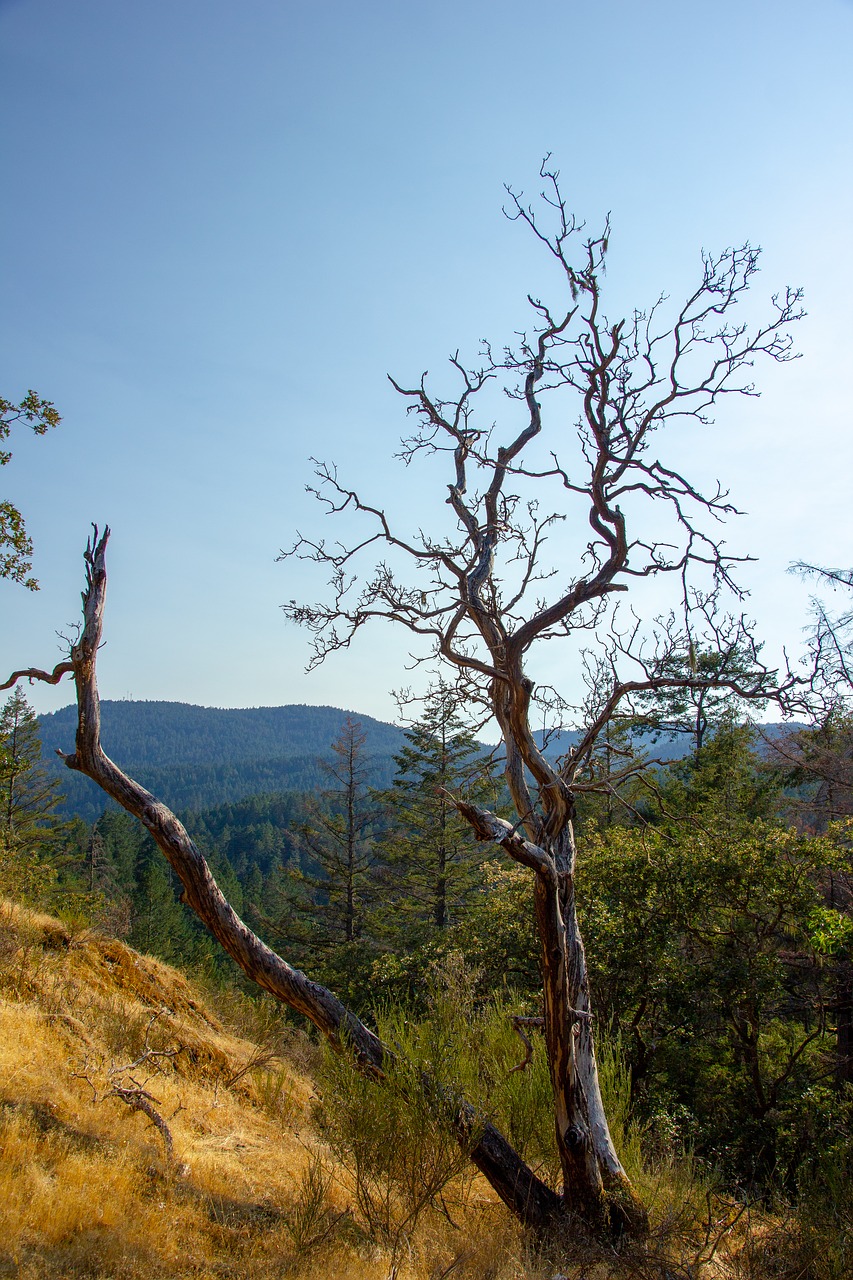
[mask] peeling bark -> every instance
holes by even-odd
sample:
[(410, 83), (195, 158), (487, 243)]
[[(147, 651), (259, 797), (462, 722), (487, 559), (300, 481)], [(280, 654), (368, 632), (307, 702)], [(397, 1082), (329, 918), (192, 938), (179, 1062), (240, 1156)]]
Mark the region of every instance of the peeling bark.
[(574, 893), (574, 843), (570, 822), (551, 852), (523, 839), (507, 821), (460, 800), (457, 807), (480, 837), (502, 845), (512, 858), (535, 871), (535, 911), (540, 942), (543, 989), (543, 1021), (554, 1100), (556, 1141), (564, 1179), (563, 1209), (598, 1227), (641, 1234), (647, 1229), (647, 1216), (632, 1187), (614, 1147), (604, 1109), (596, 1064), (585, 951), (577, 921)]

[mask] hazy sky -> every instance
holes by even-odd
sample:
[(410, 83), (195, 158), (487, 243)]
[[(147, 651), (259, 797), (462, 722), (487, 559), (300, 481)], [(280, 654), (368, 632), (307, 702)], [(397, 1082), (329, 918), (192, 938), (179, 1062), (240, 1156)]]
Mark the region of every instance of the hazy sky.
[[(544, 0), (532, 8), (497, 0), (401, 2), (165, 0), (0, 0), (3, 204), (2, 393), (12, 399), (33, 387), (56, 402), (64, 422), (48, 439), (17, 437), (0, 488), (28, 517), (41, 593), (0, 582), (0, 666), (50, 665), (61, 656), (56, 635), (78, 616), (82, 552), (91, 520), (113, 527), (101, 696), (172, 699), (217, 706), (328, 703), (391, 719), (390, 689), (405, 683), (406, 639), (378, 630), (307, 678), (308, 637), (285, 624), (280, 602), (319, 593), (319, 579), (274, 557), (296, 531), (320, 530), (323, 520), (304, 494), (312, 453), (332, 459), (371, 496), (405, 514), (430, 497), (392, 457), (405, 415), (384, 374), (410, 382), (458, 347), (473, 359), (482, 336), (500, 342), (526, 323), (525, 293), (547, 287), (547, 265), (528, 235), (501, 216), (504, 181), (535, 193), (539, 160), (551, 150), (574, 208), (594, 227), (612, 210), (610, 285), (626, 310), (687, 289), (699, 268), (699, 252), (749, 240), (765, 248), (755, 313), (786, 283), (804, 286), (809, 316), (799, 330), (800, 362), (756, 370), (762, 399), (722, 409), (715, 429), (677, 443), (678, 458), (701, 478), (719, 476), (748, 514), (726, 534), (733, 547), (760, 557), (743, 576), (768, 650), (799, 646), (809, 592), (784, 572), (793, 559), (851, 565), (851, 386), (853, 5), (849, 0), (716, 0), (712, 3)], [(29, 690), (38, 711), (68, 703), (70, 688)]]

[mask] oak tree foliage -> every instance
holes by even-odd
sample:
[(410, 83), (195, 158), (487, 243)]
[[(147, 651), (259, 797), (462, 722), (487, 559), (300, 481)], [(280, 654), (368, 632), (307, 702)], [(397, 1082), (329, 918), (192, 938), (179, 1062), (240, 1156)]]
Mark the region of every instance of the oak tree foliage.
[[(10, 500), (4, 499), (0, 501), (0, 578), (7, 578), (32, 590), (38, 589), (37, 580), (31, 576), (33, 545), (20, 510)], [(42, 435), (60, 423), (61, 418), (53, 403), (41, 397), (34, 390), (30, 390), (18, 404), (0, 396), (0, 446), (9, 438), (13, 426), (23, 422), (37, 435)], [(0, 447), (0, 466), (4, 466), (13, 458), (10, 450)]]

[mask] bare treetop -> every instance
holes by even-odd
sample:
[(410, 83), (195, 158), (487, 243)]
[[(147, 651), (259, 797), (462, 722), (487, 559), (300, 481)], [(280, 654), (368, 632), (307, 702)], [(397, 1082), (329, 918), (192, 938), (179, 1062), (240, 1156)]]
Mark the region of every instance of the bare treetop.
[[(384, 510), (343, 484), (334, 465), (318, 462), (313, 492), (331, 514), (354, 509), (366, 517), (366, 535), (351, 547), (300, 536), (287, 554), (315, 561), (330, 569), (331, 599), (321, 604), (288, 603), (284, 612), (313, 633), (312, 667), (348, 644), (363, 624), (378, 616), (431, 640), (431, 652), (476, 682), (506, 679), (534, 642), (601, 625), (611, 596), (628, 590), (632, 579), (675, 574), (683, 616), (698, 599), (707, 609), (720, 587), (738, 591), (732, 572), (739, 559), (720, 542), (719, 521), (736, 511), (720, 484), (708, 493), (665, 460), (663, 428), (686, 422), (708, 429), (714, 405), (726, 395), (756, 395), (752, 366), (760, 355), (781, 362), (795, 358), (790, 327), (802, 314), (800, 289), (773, 297), (770, 320), (753, 328), (731, 316), (758, 269), (759, 250), (748, 245), (702, 256), (701, 281), (675, 313), (662, 295), (651, 308), (611, 322), (604, 310), (603, 279), (611, 226), (591, 238), (568, 211), (555, 171), (545, 162), (540, 171), (545, 184), (538, 203), (527, 204), (509, 187), (507, 216), (526, 225), (547, 249), (559, 268), (557, 297), (551, 304), (531, 296), (532, 326), (498, 355), (485, 343), (477, 368), (467, 368), (457, 353), (450, 359), (452, 390), (438, 395), (423, 375), (416, 387), (390, 381), (406, 402), (411, 424), (400, 453), (407, 464), (424, 455), (448, 454), (447, 502), (453, 515), (444, 527), (407, 533), (393, 526)], [(577, 535), (573, 564), (551, 562), (543, 549), (554, 524), (568, 520)], [(506, 410), (497, 424), (479, 411), (489, 386), (503, 390)], [(665, 536), (650, 533), (641, 507), (651, 502), (670, 513)], [(382, 558), (365, 564), (371, 550)]]

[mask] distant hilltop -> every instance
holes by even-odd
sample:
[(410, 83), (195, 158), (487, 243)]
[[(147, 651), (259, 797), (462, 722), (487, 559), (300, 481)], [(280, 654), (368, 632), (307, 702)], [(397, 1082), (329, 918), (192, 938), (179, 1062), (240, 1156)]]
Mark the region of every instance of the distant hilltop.
[[(180, 702), (158, 701), (106, 700), (101, 702), (103, 748), (123, 765), (190, 763), (206, 764), (274, 758), (291, 758), (308, 753), (323, 753), (339, 734), (347, 718), (358, 721), (367, 735), (367, 751), (394, 751), (402, 744), (402, 731), (392, 725), (345, 709), (323, 706), (297, 705), (236, 709), (205, 707)], [(77, 722), (77, 706), (72, 705), (39, 717), (43, 744), (71, 751)]]
[[(101, 703), (103, 748), (113, 760), (166, 803), (182, 811), (204, 809), (259, 793), (317, 790), (326, 780), (319, 762), (330, 755), (330, 744), (338, 737), (347, 718), (357, 721), (365, 732), (371, 784), (387, 786), (394, 772), (393, 756), (404, 746), (403, 730), (382, 721), (337, 707), (301, 705), (237, 709), (208, 708), (178, 702), (105, 700)], [(104, 810), (105, 796), (91, 781), (65, 768), (55, 755), (55, 750), (72, 751), (78, 718), (75, 705), (38, 717), (45, 762), (56, 772), (67, 799), (63, 810), (92, 822)]]
[[(295, 704), (273, 707), (222, 709), (168, 701), (105, 700), (101, 703), (103, 748), (118, 765), (170, 806), (182, 812), (204, 810), (260, 794), (316, 791), (328, 783), (320, 762), (330, 757), (330, 744), (339, 736), (347, 717), (359, 723), (366, 735), (369, 781), (375, 787), (388, 787), (395, 771), (394, 758), (405, 744), (403, 728), (341, 708)], [(38, 717), (45, 762), (58, 778), (66, 798), (62, 810), (92, 823), (103, 811), (107, 799), (92, 781), (65, 768), (55, 754), (57, 748), (67, 753), (73, 750), (77, 716), (75, 705)], [(637, 744), (662, 761), (676, 759), (690, 752), (690, 735), (663, 735), (659, 740), (646, 733)], [(568, 730), (552, 738), (546, 751), (550, 756), (565, 752), (579, 736)], [(762, 725), (762, 732), (769, 741), (796, 726)]]

